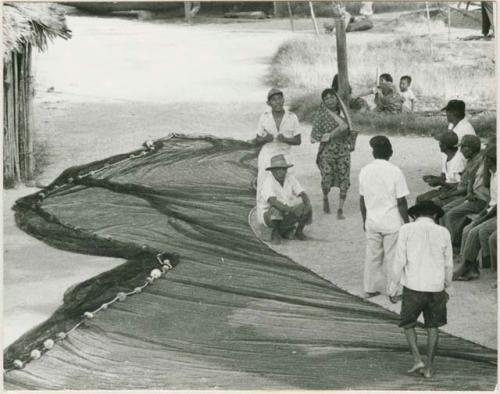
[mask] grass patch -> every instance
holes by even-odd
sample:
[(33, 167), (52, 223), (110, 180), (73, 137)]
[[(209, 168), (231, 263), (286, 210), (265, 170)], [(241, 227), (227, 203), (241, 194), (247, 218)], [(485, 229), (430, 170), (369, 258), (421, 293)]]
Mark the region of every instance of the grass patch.
[[(398, 39), (387, 33), (387, 38), (374, 40), (368, 35), (348, 35), (348, 56), (350, 81), (354, 95), (372, 86), (376, 80), (376, 75), (385, 72), (391, 73), (397, 82), (402, 75), (411, 75), (413, 79), (412, 88), (418, 98), (416, 110), (433, 110), (442, 105), (452, 98), (463, 98), (468, 108), (491, 109), (495, 108), (495, 70), (493, 45), (479, 45), (473, 42), (434, 42), (432, 57), (426, 37), (411, 36), (402, 34)], [(322, 36), (318, 37), (302, 36), (287, 41), (279, 48), (272, 61), (268, 78), (269, 84), (298, 91), (320, 91), (331, 84), (333, 75), (337, 72), (335, 38), (331, 36)], [(425, 25), (417, 21), (411, 23), (427, 31)], [(435, 21), (436, 26), (445, 28), (441, 21)]]

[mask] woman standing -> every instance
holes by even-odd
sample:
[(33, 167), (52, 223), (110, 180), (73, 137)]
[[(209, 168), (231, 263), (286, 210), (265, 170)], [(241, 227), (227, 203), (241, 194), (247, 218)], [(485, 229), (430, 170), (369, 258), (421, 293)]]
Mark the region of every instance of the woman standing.
[(350, 184), (350, 153), (353, 149), (348, 126), (345, 120), (340, 117), (339, 98), (333, 89), (326, 89), (321, 93), (322, 101), (319, 110), (315, 113), (311, 135), (311, 143), (320, 142), (317, 158), (316, 162), (320, 170), (321, 176), (321, 186), (323, 194), (323, 209), (325, 213), (330, 213), (330, 207), (328, 197), (331, 187), (337, 187), (340, 189), (339, 202), (337, 213), (337, 219), (344, 219), (343, 210), (344, 204)]

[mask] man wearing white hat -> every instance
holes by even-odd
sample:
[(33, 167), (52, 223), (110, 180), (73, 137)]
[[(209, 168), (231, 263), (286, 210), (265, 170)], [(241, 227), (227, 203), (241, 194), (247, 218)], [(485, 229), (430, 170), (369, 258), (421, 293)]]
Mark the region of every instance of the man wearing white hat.
[(284, 155), (280, 154), (271, 158), (270, 166), (265, 169), (271, 172), (270, 176), (266, 177), (262, 186), (261, 192), (257, 201), (257, 214), (260, 222), (273, 230), (271, 241), (278, 244), (282, 238), (293, 238), (301, 240), (305, 239), (303, 232), (304, 227), (312, 222), (312, 207), (309, 198), (300, 184), (294, 176), (288, 172), (288, 169), (294, 165), (288, 163)]

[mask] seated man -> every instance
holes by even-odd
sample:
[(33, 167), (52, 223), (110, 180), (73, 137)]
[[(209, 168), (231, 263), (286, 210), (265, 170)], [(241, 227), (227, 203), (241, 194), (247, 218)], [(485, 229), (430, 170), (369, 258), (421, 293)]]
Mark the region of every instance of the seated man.
[(464, 135), (460, 144), (460, 151), (467, 161), (461, 179), (456, 188), (453, 189), (446, 193), (441, 194), (437, 198), (433, 198), (432, 201), (436, 204), (443, 207), (453, 201), (464, 197), (467, 193), (469, 185), (473, 183), (477, 172), (483, 161), (483, 156), (481, 152), (481, 142), (478, 136), (472, 135)]
[(453, 201), (443, 207), (445, 214), (442, 220), (442, 224), (446, 226), (450, 232), (454, 249), (459, 250), (461, 244), (462, 232), (466, 224), (470, 221), (467, 216), (480, 213), (487, 205), (490, 199), (489, 187), (485, 183), (485, 162), (483, 160), (476, 173), (473, 180), (468, 183), (468, 188), (466, 196)]
[(264, 181), (257, 206), (259, 220), (266, 226), (273, 230), (271, 240), (274, 243), (279, 243), (282, 237), (290, 239), (305, 239), (303, 232), (305, 225), (312, 223), (312, 207), (309, 198), (295, 177), (286, 170), (294, 165), (287, 163), (284, 155), (280, 154), (271, 158), (270, 165), (266, 170), (271, 172), (271, 176), (267, 176)]
[(458, 136), (453, 132), (449, 131), (442, 134), (439, 138), (439, 146), (442, 153), (442, 172), (440, 176), (426, 175), (422, 178), (429, 186), (434, 187), (438, 186), (438, 187), (418, 196), (417, 197), (417, 202), (433, 200), (435, 199), (440, 200), (441, 198), (446, 196), (456, 189), (466, 165), (466, 159), (458, 149)]
[(496, 203), (497, 197), (496, 164), (496, 145), (491, 145), (485, 151), (485, 170), (490, 173), (485, 175), (485, 184), (489, 184), (490, 190), (490, 199), (489, 206), (480, 213), (478, 218), (474, 219), (469, 225), (464, 228), (462, 236), (462, 243), (460, 253), (461, 265), (454, 274), (454, 279), (466, 281), (475, 279), (479, 277), (479, 272), (477, 260), (478, 255), (481, 251), (483, 268), (489, 267), (491, 257), (489, 245), (489, 239), (492, 234), (497, 228), (497, 207)]

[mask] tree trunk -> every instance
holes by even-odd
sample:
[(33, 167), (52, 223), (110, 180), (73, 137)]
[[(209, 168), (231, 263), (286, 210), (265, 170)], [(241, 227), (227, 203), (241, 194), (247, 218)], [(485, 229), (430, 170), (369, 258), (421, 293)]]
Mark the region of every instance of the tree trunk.
[(339, 94), (343, 101), (348, 105), (350, 98), (350, 93), (348, 73), (347, 51), (346, 36), (344, 19), (343, 17), (339, 17), (335, 19), (336, 31), (337, 57), (338, 72)]

